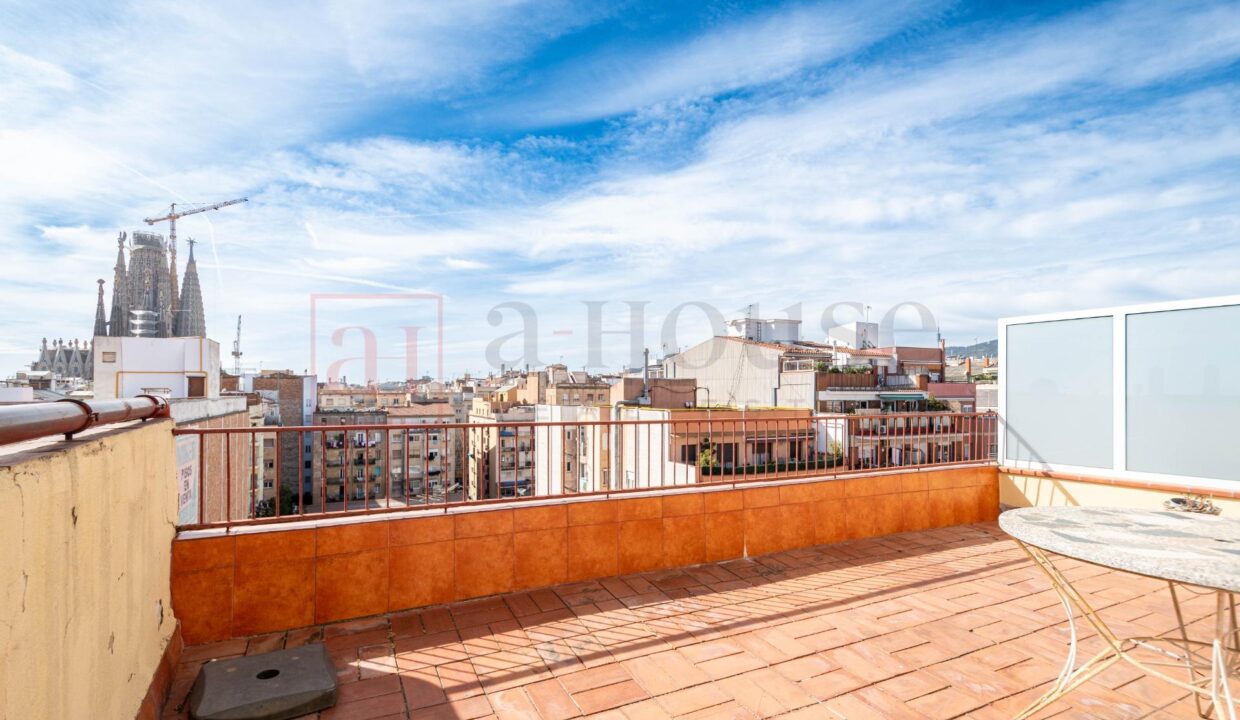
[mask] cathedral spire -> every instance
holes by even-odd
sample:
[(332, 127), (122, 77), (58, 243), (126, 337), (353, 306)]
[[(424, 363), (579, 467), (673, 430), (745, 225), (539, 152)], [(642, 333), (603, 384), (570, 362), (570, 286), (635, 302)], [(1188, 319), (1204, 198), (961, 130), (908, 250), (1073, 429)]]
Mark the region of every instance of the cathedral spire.
[(169, 243), (170, 261), (169, 275), (171, 288), (170, 303), (171, 316), (174, 326), (179, 313), (179, 294), (177, 272), (177, 253), (175, 228), (170, 235)]
[(107, 335), (117, 337), (129, 335), (129, 291), (124, 250), (126, 238), (125, 232), (120, 232), (118, 238), (118, 254), (116, 264), (114, 268), (114, 278), (110, 319)]
[(98, 286), (98, 292), (96, 314), (94, 326), (93, 337), (103, 336), (107, 336), (107, 323), (104, 302), (104, 285), (105, 281), (102, 278), (97, 280)]
[(188, 337), (205, 337), (205, 317), (203, 307), (201, 290), (194, 257), (194, 249), (195, 241), (189, 239), (189, 254), (181, 290), (179, 310), (176, 316), (176, 327), (175, 336)]

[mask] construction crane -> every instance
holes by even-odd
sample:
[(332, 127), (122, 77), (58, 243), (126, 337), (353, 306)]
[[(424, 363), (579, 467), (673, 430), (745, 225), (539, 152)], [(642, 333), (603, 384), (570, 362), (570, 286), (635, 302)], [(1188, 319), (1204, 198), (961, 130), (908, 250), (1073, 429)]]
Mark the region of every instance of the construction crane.
[(169, 210), (161, 216), (145, 218), (144, 222), (153, 226), (156, 222), (169, 221), (169, 243), (175, 254), (176, 240), (176, 220), (182, 217), (207, 211), (220, 209), (224, 207), (248, 201), (245, 197), (207, 205), (203, 204), (194, 204), (195, 206), (187, 209), (178, 210), (176, 203), (171, 204)]
[(243, 353), (240, 348), (241, 324), (241, 315), (239, 315), (237, 321), (236, 336), (233, 345), (232, 356), (234, 359), (234, 375), (240, 378), (241, 372), (241, 357)]

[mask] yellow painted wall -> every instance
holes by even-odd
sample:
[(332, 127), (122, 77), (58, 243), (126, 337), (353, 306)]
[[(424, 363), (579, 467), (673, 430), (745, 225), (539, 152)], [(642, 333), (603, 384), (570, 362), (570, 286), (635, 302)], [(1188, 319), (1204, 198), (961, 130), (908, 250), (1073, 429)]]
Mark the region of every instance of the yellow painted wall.
[[(1170, 491), (1128, 487), (1074, 480), (1064, 480), (1023, 475), (1007, 472), (999, 472), (1000, 502), (1006, 506), (1018, 507), (1037, 506), (1105, 506), (1141, 509), (1163, 509), (1164, 501), (1178, 494)], [(1222, 515), (1230, 517), (1240, 517), (1240, 500), (1228, 498), (1212, 498), (1213, 502), (1222, 508)]]
[(176, 625), (170, 602), (170, 558), (175, 516), (174, 456), (170, 420), (159, 420), (110, 430), (69, 443), (57, 442), (39, 450), (0, 456), (0, 583), (0, 718), (28, 720), (83, 718), (134, 718)]

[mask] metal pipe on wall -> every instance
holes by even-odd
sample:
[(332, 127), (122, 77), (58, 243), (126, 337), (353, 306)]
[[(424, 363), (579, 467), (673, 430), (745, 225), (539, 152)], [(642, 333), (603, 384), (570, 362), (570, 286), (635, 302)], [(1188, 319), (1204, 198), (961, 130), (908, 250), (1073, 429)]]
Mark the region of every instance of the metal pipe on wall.
[(142, 395), (134, 398), (92, 401), (67, 399), (50, 402), (0, 406), (0, 445), (40, 438), (50, 435), (61, 434), (70, 440), (73, 435), (91, 427), (135, 420), (169, 416), (169, 405), (165, 399), (151, 395)]

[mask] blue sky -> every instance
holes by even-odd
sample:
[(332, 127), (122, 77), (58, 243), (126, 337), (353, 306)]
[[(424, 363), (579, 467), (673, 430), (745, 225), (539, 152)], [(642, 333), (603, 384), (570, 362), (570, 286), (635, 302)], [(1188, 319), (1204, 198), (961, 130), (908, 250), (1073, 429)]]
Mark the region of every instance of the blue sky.
[[(538, 314), (538, 362), (587, 363), (587, 301), (605, 301), (604, 328), (624, 328), (627, 301), (645, 301), (646, 345), (659, 352), (666, 315), (683, 302), (705, 302), (731, 317), (753, 302), (768, 316), (801, 302), (806, 337), (822, 338), (821, 313), (832, 302), (868, 303), (877, 317), (904, 301), (927, 306), (952, 344), (993, 337), (998, 316), (1235, 293), (1240, 284), (1240, 7), (1235, 3), (964, 4), (959, 2), (490, 2), (380, 3), (0, 3), (0, 248), (6, 264), (0, 331), (0, 374), (30, 363), (40, 337), (84, 337), (93, 321), (95, 277), (111, 281), (116, 235), (171, 202), (215, 201), (246, 194), (250, 203), (182, 221), (179, 235), (196, 237), (211, 336), (228, 348), (237, 314), (244, 314), (246, 365), (308, 367), (312, 293), (426, 293), (444, 296), (444, 371), (485, 372), (487, 344), (520, 328), (511, 312), (493, 327), (487, 315), (499, 302), (527, 303)], [(375, 327), (382, 348), (395, 347), (394, 328), (428, 322), (424, 309), (374, 300), (344, 312), (342, 321)], [(686, 310), (673, 345), (687, 345), (710, 332), (698, 313)], [(605, 335), (604, 361), (614, 368), (628, 360), (624, 335)], [(520, 362), (515, 340), (500, 354)]]

